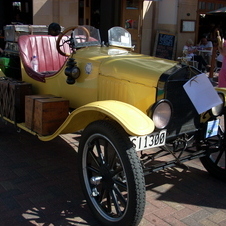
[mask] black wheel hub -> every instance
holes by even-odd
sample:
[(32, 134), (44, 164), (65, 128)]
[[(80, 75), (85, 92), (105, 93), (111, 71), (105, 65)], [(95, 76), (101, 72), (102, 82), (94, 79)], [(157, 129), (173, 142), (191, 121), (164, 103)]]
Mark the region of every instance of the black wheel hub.
[(103, 164), (101, 167), (100, 173), (101, 171), (102, 180), (103, 184), (106, 189), (111, 189), (113, 186), (114, 185), (113, 174), (112, 172), (106, 164)]

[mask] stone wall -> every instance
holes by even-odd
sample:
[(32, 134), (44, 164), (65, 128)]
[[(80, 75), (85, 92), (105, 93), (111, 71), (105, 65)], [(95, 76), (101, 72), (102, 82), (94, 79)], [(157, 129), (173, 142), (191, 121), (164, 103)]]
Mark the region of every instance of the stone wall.
[(58, 22), (61, 26), (66, 27), (72, 26), (78, 24), (78, 0), (40, 0), (38, 1), (33, 1), (33, 24), (40, 25), (47, 25), (53, 22)]

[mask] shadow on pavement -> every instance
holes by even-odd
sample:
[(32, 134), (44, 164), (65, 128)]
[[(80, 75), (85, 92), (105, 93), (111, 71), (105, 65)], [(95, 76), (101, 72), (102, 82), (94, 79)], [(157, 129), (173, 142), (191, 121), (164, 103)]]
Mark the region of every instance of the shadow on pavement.
[(0, 122), (0, 209), (1, 221), (0, 225), (15, 225), (19, 226), (34, 225), (99, 225), (94, 219), (85, 202), (80, 186), (77, 168), (77, 153), (69, 144), (59, 137), (50, 142), (41, 142), (37, 137), (22, 131), (18, 133), (13, 125)]
[(164, 171), (160, 171), (147, 176), (146, 179), (146, 188), (149, 195), (155, 197), (156, 200), (162, 201), (166, 201), (174, 203), (198, 206), (203, 208), (214, 209), (222, 209), (226, 210), (226, 202), (225, 189), (226, 183), (214, 178), (208, 174), (205, 170), (201, 165), (199, 158), (190, 162), (184, 163), (189, 167), (186, 169), (178, 168), (176, 167), (167, 169)]
[[(37, 137), (22, 131), (18, 133), (13, 125), (0, 122), (0, 206), (1, 226), (16, 225), (16, 226), (37, 225), (52, 225), (56, 226), (73, 225), (87, 225), (96, 226), (101, 224), (96, 222), (86, 204), (81, 189), (78, 176), (77, 163), (76, 140), (70, 139), (75, 141), (75, 147), (59, 137), (55, 138), (53, 141), (45, 142), (39, 141)], [(185, 164), (189, 166), (188, 170), (176, 167), (154, 173), (146, 177), (147, 203), (157, 202), (171, 204), (176, 208), (180, 205), (196, 206), (207, 209), (211, 212), (215, 209), (226, 209), (225, 183), (211, 177), (204, 169), (198, 160), (194, 160)], [(145, 225), (150, 225), (148, 208), (146, 208), (147, 215), (144, 216)]]

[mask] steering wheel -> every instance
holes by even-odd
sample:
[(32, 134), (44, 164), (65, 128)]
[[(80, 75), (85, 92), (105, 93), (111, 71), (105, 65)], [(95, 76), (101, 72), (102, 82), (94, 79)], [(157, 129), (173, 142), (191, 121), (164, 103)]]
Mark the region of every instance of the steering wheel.
[(57, 51), (62, 55), (65, 56), (70, 56), (70, 54), (68, 53), (63, 52), (60, 47), (63, 45), (60, 45), (60, 42), (65, 34), (71, 30), (74, 31), (72, 30), (78, 29), (82, 29), (84, 31), (85, 35), (85, 37), (83, 38), (78, 38), (80, 39), (84, 39), (86, 43), (87, 41), (88, 43), (89, 37), (90, 39), (90, 34), (88, 30), (84, 27), (80, 26), (72, 26), (67, 28), (62, 32), (60, 33), (57, 39), (56, 44)]

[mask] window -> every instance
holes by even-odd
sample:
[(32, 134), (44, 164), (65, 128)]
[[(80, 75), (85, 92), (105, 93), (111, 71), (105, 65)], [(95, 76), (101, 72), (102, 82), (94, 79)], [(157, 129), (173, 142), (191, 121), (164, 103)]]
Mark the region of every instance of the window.
[(20, 10), (21, 12), (21, 2), (12, 2), (13, 8), (16, 9)]
[(218, 0), (220, 1), (215, 1), (215, 3), (212, 2), (214, 1), (206, 0), (201, 0), (203, 1), (199, 1), (198, 6), (198, 10), (203, 11), (210, 11), (218, 9), (226, 6), (226, 3), (222, 3), (224, 2), (221, 0), (222, 1)]
[(195, 32), (195, 20), (182, 20), (181, 23), (181, 32)]
[(139, 1), (137, 0), (127, 0), (126, 3), (126, 9), (138, 9), (139, 3)]

